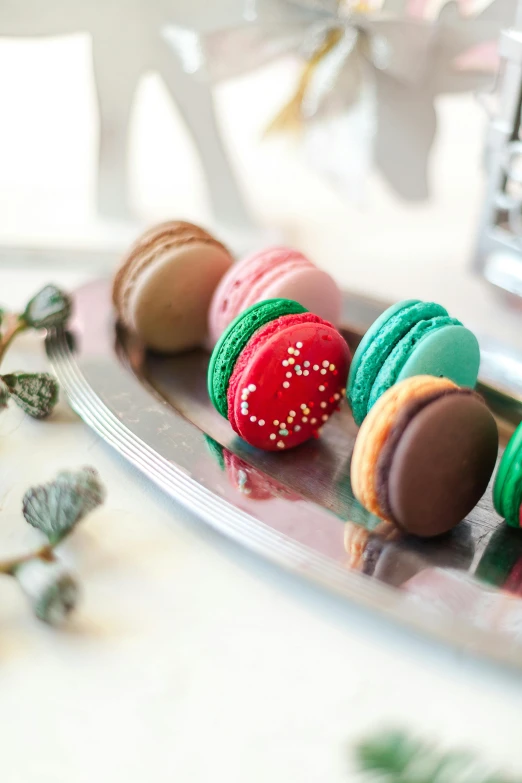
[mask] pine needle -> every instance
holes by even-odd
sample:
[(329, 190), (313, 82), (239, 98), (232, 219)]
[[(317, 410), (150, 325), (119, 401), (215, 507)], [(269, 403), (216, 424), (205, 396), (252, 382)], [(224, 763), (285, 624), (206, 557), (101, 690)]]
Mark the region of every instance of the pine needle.
[(366, 779), (375, 783), (522, 783), (520, 779), (507, 778), (499, 772), (487, 771), (476, 757), (469, 752), (457, 751), (444, 752), (429, 744), (399, 731), (381, 734), (363, 741), (356, 747), (356, 757), (360, 770), (367, 773)]

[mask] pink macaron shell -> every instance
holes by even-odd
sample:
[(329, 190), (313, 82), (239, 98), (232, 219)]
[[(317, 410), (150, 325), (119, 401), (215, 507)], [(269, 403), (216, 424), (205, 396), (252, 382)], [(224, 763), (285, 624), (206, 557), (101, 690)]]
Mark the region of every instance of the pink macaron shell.
[(274, 275), (267, 279), (263, 289), (263, 293), (256, 301), (263, 299), (281, 298), (290, 299), (298, 302), (309, 311), (314, 313), (332, 324), (337, 328), (341, 322), (342, 306), (342, 296), (339, 288), (331, 276), (324, 271), (311, 265), (307, 267), (301, 266), (289, 269), (279, 276)]
[[(231, 267), (221, 280), (214, 293), (209, 312), (209, 331), (210, 341), (213, 346), (231, 321), (248, 306), (244, 303), (250, 296), (252, 289), (257, 288), (264, 277), (274, 271), (278, 271), (289, 263), (298, 263), (304, 265), (312, 266), (311, 262), (298, 251), (290, 248), (280, 247), (273, 247), (258, 252), (238, 262)], [(255, 298), (254, 303), (259, 300)]]

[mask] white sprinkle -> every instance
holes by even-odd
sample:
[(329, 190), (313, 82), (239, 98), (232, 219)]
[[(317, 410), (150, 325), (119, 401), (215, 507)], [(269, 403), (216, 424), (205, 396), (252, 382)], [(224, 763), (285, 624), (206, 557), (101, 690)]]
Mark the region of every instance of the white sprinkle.
[(277, 446), (282, 449), (286, 448), (284, 442), (280, 440), (279, 442), (278, 440)]
[(254, 392), (256, 389), (256, 385), (251, 383), (251, 384), (248, 385), (248, 389), (250, 392)]
[(322, 366), (326, 368), (330, 367), (329, 366), (329, 364), (328, 360), (324, 360), (322, 363)]
[(292, 410), (288, 412), (291, 417), (295, 417), (296, 416), (296, 412)]
[(327, 403), (323, 401), (320, 403), (320, 407), (322, 408), (326, 408), (327, 407)]
[(286, 382), (282, 382), (284, 383), (282, 384), (284, 388), (289, 388), (290, 384), (288, 381), (284, 381)]
[(242, 409), (241, 411), (242, 415), (248, 415), (248, 409)]
[(319, 370), (319, 366), (316, 364), (314, 365), (313, 366), (313, 370), (315, 371)]
[(321, 392), (325, 391), (325, 387), (324, 385), (320, 385), (318, 388)]
[(335, 392), (334, 397), (335, 400), (339, 400), (340, 398), (340, 396), (337, 392), (336, 394)]
[(309, 371), (308, 370), (304, 370), (303, 374), (304, 376), (308, 376), (309, 375)]
[(290, 371), (286, 373), (286, 377), (289, 378), (293, 377), (292, 376), (292, 371), (291, 373)]
[(276, 435), (273, 433), (269, 435), (270, 439), (270, 440), (274, 440), (276, 439)]
[(328, 420), (328, 416), (327, 415), (323, 415), (322, 417), (322, 421), (326, 422)]
[(325, 375), (326, 375), (327, 372), (326, 369), (321, 369), (320, 374)]
[(294, 349), (293, 347), (289, 347), (287, 350), (289, 354), (294, 354)]
[(261, 427), (265, 425), (265, 421), (262, 419), (261, 418), (258, 422), (259, 426), (261, 426)]
[(257, 421), (256, 420), (256, 415), (255, 417), (254, 415), (250, 417), (250, 421), (253, 422)]
[(286, 367), (287, 367), (289, 363), (288, 360), (283, 360), (282, 363), (283, 366)]
[(295, 356), (299, 356), (300, 354), (299, 350), (295, 350), (294, 353)]
[(303, 416), (302, 418), (302, 422), (305, 423), (307, 423), (308, 419), (306, 416)]
[(307, 406), (304, 402), (303, 404), (300, 405), (302, 406), (300, 406), (303, 411)]
[(304, 361), (304, 365), (307, 369), (310, 366), (310, 362), (308, 361)]
[(301, 342), (297, 342), (296, 345), (297, 348), (300, 349), (303, 347), (303, 343)]
[(274, 420), (273, 423), (274, 426), (278, 426), (279, 425), (279, 421), (278, 420)]
[(315, 424), (317, 421), (317, 419), (316, 418), (312, 418), (311, 420), (311, 424)]
[(299, 432), (301, 428), (300, 425), (296, 425), (294, 428), (295, 433), (296, 432)]

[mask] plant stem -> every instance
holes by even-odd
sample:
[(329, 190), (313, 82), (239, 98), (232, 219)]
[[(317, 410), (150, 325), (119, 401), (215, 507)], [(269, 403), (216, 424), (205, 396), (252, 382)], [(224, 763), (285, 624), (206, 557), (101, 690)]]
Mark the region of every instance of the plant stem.
[(34, 551), (20, 557), (0, 562), (0, 575), (14, 576), (16, 569), (24, 563), (28, 562), (35, 559), (45, 560), (51, 562), (55, 560), (53, 549), (50, 544), (47, 544)]
[(0, 341), (0, 362), (2, 361), (8, 348), (16, 336), (27, 329), (27, 325), (21, 316), (15, 315), (7, 316), (7, 327)]

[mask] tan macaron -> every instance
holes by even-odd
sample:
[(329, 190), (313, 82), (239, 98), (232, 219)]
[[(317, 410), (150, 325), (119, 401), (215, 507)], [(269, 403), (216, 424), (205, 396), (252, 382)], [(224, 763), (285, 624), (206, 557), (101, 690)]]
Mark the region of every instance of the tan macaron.
[(137, 240), (123, 260), (115, 277), (113, 287), (113, 302), (120, 320), (126, 328), (138, 335), (149, 348), (166, 353), (186, 350), (201, 345), (206, 338), (208, 309), (215, 288), (234, 260), (226, 247), (203, 229), (190, 223), (181, 221), (170, 221), (155, 226), (148, 230)]

